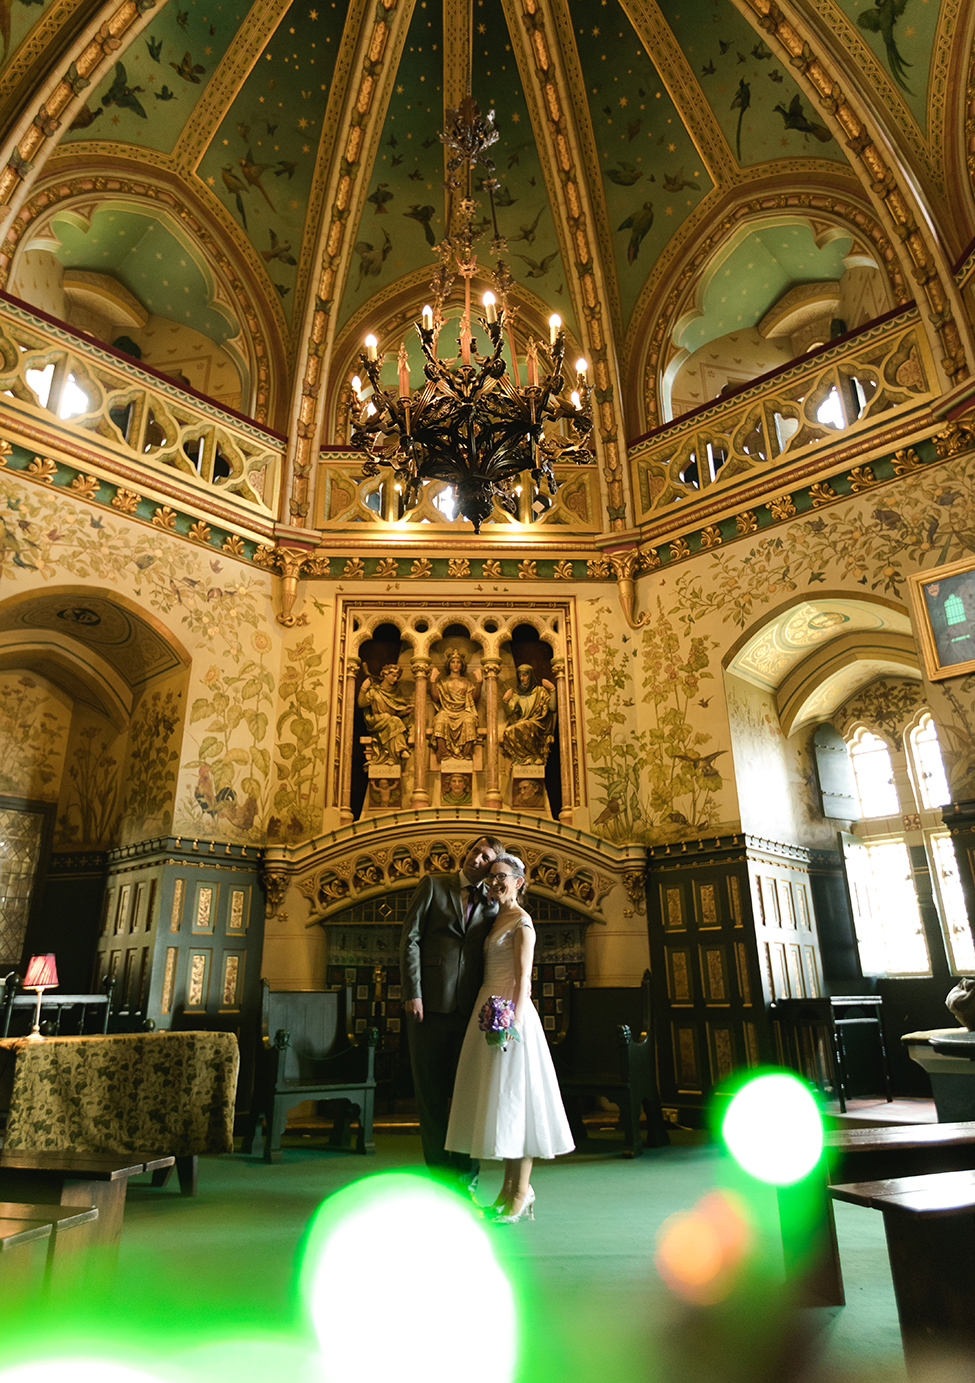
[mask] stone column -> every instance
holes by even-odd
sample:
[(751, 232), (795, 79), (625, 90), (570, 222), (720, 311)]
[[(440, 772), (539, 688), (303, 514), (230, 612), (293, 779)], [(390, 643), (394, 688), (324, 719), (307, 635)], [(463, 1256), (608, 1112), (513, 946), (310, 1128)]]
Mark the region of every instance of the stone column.
[(362, 661), (357, 657), (350, 657), (346, 663), (343, 714), (343, 725), (341, 753), (341, 770), (339, 790), (340, 821), (342, 825), (352, 824), (353, 816), (351, 805), (351, 774), (354, 745), (353, 741), (355, 712), (356, 680)]
[(481, 664), (485, 677), (486, 731), (485, 758), (485, 792), (483, 806), (500, 809), (503, 805), (500, 789), (499, 756), (499, 734), (498, 725), (499, 709), (498, 680), (501, 664), (498, 658), (483, 659)]
[(410, 665), (415, 681), (414, 720), (414, 783), (411, 801), (412, 808), (420, 809), (430, 807), (430, 796), (427, 783), (429, 751), (427, 741), (427, 701), (428, 679), (431, 665), (428, 658), (415, 658)]
[(564, 659), (560, 657), (552, 660), (551, 669), (555, 680), (559, 729), (560, 755), (560, 767), (562, 790), (562, 808), (559, 815), (559, 821), (570, 826), (573, 818), (571, 756), (574, 748), (571, 737), (571, 727)]

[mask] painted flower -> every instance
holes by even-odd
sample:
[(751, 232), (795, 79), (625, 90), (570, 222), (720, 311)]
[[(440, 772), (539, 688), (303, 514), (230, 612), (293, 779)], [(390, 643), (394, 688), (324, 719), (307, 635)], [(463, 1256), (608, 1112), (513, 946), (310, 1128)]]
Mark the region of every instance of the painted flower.
[(259, 653), (263, 653), (267, 652), (271, 649), (272, 643), (268, 635), (262, 631), (256, 631), (251, 638), (252, 647)]
[(204, 683), (207, 687), (213, 687), (220, 681), (220, 670), (218, 666), (212, 665), (202, 679)]

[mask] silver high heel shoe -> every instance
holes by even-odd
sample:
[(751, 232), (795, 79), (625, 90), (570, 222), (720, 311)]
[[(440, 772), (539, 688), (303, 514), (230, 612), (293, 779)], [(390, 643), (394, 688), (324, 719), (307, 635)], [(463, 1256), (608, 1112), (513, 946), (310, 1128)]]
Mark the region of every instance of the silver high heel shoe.
[(522, 1208), (518, 1213), (498, 1214), (494, 1219), (495, 1224), (512, 1224), (524, 1219), (534, 1220), (535, 1191), (529, 1185)]

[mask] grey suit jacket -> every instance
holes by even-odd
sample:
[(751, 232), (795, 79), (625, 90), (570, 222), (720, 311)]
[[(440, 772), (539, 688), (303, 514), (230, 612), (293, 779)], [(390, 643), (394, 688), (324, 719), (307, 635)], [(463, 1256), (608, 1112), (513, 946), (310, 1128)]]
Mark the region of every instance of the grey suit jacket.
[(497, 904), (492, 901), (479, 902), (468, 923), (464, 924), (461, 877), (458, 873), (449, 875), (427, 875), (422, 879), (413, 896), (401, 934), (400, 963), (403, 1000), (422, 998), (425, 1010), (448, 1013), (457, 1010), (466, 1016), (472, 1009), (483, 976), (483, 948), (486, 935), (497, 913)]

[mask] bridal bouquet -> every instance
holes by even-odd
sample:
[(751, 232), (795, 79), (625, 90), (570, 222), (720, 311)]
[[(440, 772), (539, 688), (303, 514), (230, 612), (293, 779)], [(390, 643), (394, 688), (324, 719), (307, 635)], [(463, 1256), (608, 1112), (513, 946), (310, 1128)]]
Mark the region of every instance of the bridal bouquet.
[(491, 996), (483, 1005), (479, 1013), (479, 1028), (484, 1031), (489, 1045), (499, 1047), (504, 1052), (508, 1041), (519, 1041), (520, 1037), (514, 1024), (515, 1018), (515, 1007), (513, 1001), (499, 996)]

